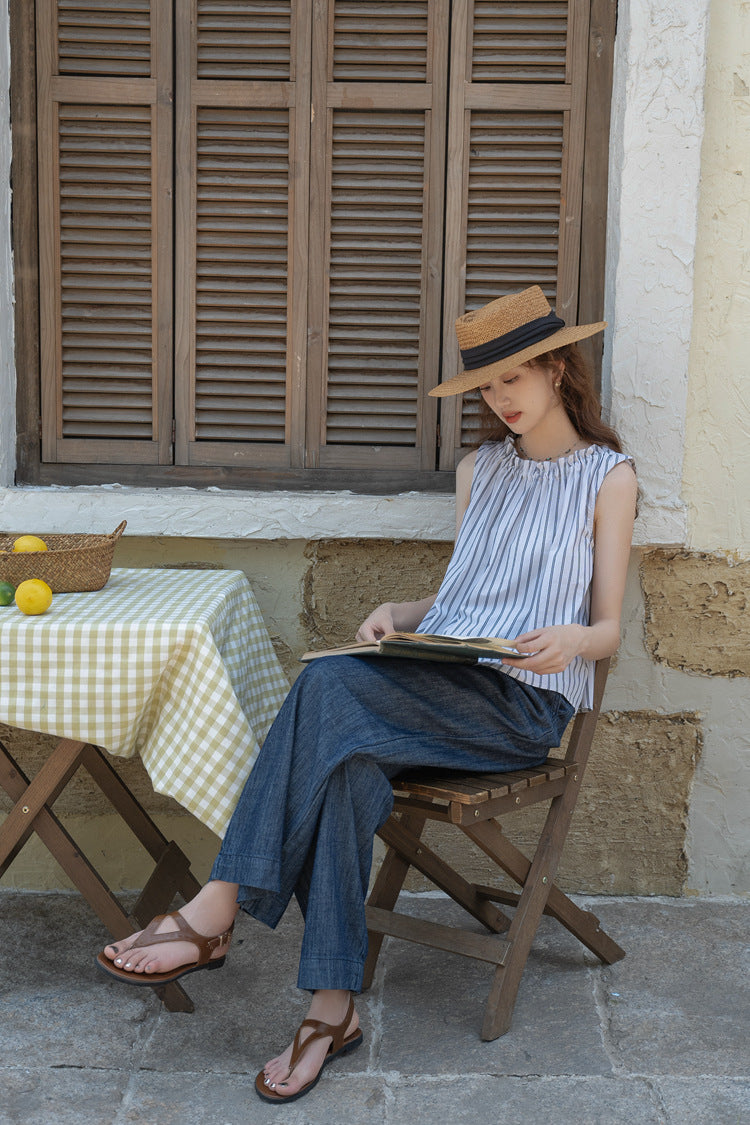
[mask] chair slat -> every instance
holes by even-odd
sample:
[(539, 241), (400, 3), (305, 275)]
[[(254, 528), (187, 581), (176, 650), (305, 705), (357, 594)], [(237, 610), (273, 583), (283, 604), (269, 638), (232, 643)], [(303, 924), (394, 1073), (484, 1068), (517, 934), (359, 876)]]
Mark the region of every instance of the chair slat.
[(480, 804), (489, 799), (505, 795), (510, 789), (504, 775), (499, 774), (489, 780), (482, 774), (463, 775), (459, 774), (429, 775), (426, 771), (414, 776), (405, 775), (394, 780), (393, 785), (396, 790), (449, 801), (457, 801), (463, 804)]
[(575, 762), (568, 762), (555, 758), (551, 758), (539, 766), (526, 769), (504, 772), (491, 771), (478, 774), (464, 774), (426, 770), (396, 778), (393, 782), (394, 790), (444, 801), (474, 806), (515, 793), (519, 793), (531, 787), (561, 778), (578, 768)]

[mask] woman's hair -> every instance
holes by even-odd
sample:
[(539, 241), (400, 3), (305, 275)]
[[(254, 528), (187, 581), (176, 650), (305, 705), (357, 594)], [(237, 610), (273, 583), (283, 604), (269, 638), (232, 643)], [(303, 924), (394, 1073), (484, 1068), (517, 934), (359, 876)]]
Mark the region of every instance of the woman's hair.
[[(618, 452), (622, 452), (622, 447), (616, 432), (601, 420), (601, 406), (594, 386), (590, 368), (577, 344), (573, 343), (543, 354), (527, 362), (528, 366), (548, 367), (562, 363), (561, 381), (558, 391), (568, 417), (581, 438), (594, 444), (607, 446)], [(511, 432), (510, 428), (492, 411), (482, 398), (480, 412), (480, 433), (476, 445), (489, 441), (501, 441)]]

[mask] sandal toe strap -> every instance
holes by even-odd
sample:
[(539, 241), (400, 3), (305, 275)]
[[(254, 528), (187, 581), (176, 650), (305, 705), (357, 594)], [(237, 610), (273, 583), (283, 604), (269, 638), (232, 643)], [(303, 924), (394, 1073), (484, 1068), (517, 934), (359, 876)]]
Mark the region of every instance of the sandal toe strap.
[[(346, 1015), (339, 1025), (332, 1025), (319, 1020), (306, 1019), (301, 1023), (295, 1035), (289, 1068), (289, 1075), (291, 1075), (301, 1056), (310, 1044), (318, 1040), (329, 1037), (333, 1040), (328, 1053), (335, 1054), (343, 1044), (347, 1027), (351, 1021), (354, 1009), (354, 998), (350, 995), (349, 1002)], [(301, 1040), (302, 1031), (307, 1028), (313, 1029), (305, 1039), (303, 1043)]]
[[(214, 950), (229, 941), (233, 931), (234, 923), (223, 933), (215, 937), (208, 937), (198, 934), (187, 922), (178, 911), (168, 914), (156, 916), (142, 932), (133, 944), (130, 949), (147, 947), (153, 945), (178, 941), (185, 941), (194, 944), (198, 950), (198, 965), (209, 960)], [(167, 919), (171, 920), (175, 925), (176, 929), (162, 933), (157, 932), (158, 927)]]

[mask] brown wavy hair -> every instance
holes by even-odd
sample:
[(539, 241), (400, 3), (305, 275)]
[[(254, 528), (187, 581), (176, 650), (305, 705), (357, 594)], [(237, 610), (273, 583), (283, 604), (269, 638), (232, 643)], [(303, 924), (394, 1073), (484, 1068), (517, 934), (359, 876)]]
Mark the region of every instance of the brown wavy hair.
[[(570, 421), (581, 438), (593, 444), (607, 446), (618, 452), (622, 452), (622, 446), (614, 429), (604, 423), (601, 418), (601, 406), (594, 384), (591, 370), (578, 345), (574, 343), (542, 354), (527, 362), (524, 366), (549, 367), (562, 363), (561, 383), (558, 392)], [(480, 410), (480, 432), (477, 445), (490, 441), (501, 441), (513, 431), (494, 413), (482, 398)]]

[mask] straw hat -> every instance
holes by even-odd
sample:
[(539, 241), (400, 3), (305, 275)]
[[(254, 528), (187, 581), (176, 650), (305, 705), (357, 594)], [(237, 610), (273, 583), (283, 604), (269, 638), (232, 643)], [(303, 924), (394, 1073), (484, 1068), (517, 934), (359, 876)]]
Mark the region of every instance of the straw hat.
[(539, 285), (495, 300), (458, 318), (455, 325), (464, 370), (430, 391), (432, 397), (442, 397), (458, 394), (475, 388), (539, 355), (590, 336), (604, 329), (606, 322), (568, 327), (554, 314)]

